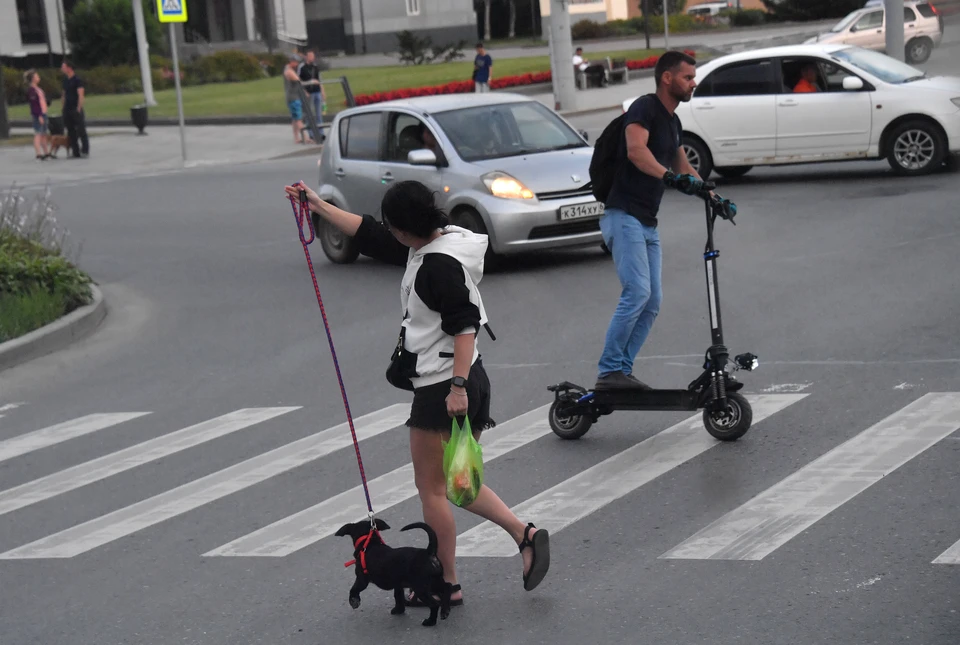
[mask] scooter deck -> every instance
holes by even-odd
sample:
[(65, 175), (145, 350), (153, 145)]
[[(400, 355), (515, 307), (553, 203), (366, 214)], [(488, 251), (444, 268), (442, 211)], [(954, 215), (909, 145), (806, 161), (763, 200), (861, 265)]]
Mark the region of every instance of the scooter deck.
[(692, 411), (698, 409), (698, 393), (687, 389), (641, 389), (618, 388), (614, 389), (600, 389), (593, 391), (592, 402), (599, 406), (608, 406), (618, 410), (655, 410), (678, 411)]

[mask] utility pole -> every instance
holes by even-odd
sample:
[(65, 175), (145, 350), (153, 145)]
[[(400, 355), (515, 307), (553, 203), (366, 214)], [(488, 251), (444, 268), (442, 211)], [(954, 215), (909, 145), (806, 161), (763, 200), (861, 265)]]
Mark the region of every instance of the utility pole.
[(903, 0), (884, 0), (885, 18), (884, 17), (885, 32), (886, 54), (891, 57), (901, 61), (905, 61), (904, 26), (904, 4)]
[(142, 0), (131, 0), (132, 4), (135, 28), (145, 105), (153, 107), (157, 105), (154, 96), (152, 82), (152, 77), (149, 58), (143, 11)]
[(665, 49), (669, 51), (669, 27), (668, 0), (663, 0), (663, 9), (664, 27)]
[(7, 107), (5, 97), (4, 83), (2, 81), (3, 77), (3, 69), (2, 60), (0, 60), (0, 140), (8, 139), (10, 135), (10, 131), (7, 113)]
[(567, 5), (568, 0), (551, 0), (549, 28), (553, 94), (555, 102), (555, 111), (567, 111), (575, 109), (576, 99), (576, 90), (573, 66), (573, 53), (570, 16)]

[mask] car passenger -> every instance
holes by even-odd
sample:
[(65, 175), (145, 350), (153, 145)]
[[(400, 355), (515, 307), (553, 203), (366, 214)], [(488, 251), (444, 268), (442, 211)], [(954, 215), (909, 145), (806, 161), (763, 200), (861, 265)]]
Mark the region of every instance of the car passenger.
[(793, 93), (815, 93), (820, 91), (817, 84), (818, 76), (818, 70), (816, 65), (812, 63), (808, 63), (803, 66), (801, 70), (801, 78), (794, 87)]

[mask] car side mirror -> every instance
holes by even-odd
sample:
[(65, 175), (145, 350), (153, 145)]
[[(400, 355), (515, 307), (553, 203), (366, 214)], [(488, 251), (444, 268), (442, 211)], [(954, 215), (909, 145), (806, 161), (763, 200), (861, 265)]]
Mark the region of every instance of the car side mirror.
[(407, 160), (411, 165), (424, 166), (436, 166), (438, 161), (434, 152), (428, 149), (419, 149), (408, 152)]
[(842, 84), (843, 89), (847, 91), (858, 91), (863, 89), (864, 85), (863, 81), (859, 78), (854, 76), (848, 76), (843, 79)]
[(589, 136), (588, 132), (584, 129), (580, 129), (579, 134), (585, 139), (583, 140), (589, 141)]

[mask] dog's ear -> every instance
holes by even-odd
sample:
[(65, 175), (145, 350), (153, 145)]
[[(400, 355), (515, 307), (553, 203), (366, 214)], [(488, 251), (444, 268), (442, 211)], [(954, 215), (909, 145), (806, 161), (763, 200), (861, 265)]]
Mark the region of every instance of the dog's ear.
[(350, 529), (352, 525), (350, 524), (344, 524), (335, 534), (335, 536), (345, 536), (350, 535)]
[(386, 530), (390, 529), (389, 525), (383, 520), (376, 517), (375, 522), (376, 526), (378, 530)]

